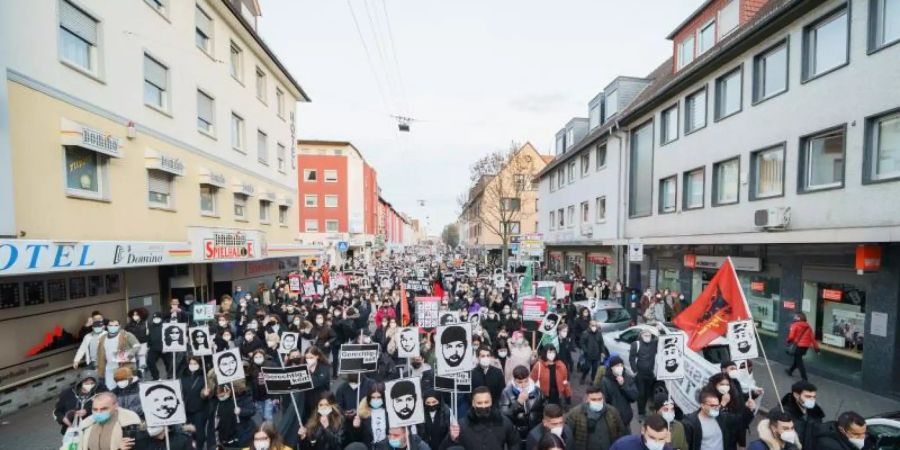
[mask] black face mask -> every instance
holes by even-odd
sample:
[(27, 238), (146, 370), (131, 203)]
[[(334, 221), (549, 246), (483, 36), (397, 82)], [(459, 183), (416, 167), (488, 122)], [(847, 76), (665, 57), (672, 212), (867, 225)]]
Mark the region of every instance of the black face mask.
[(422, 362), (418, 361), (414, 361), (410, 363), (412, 367), (417, 369), (421, 367), (422, 366)]
[(430, 413), (435, 412), (436, 412), (439, 410), (440, 404), (438, 403), (439, 404), (430, 405), (426, 404), (425, 407), (426, 411)]
[(480, 419), (486, 419), (490, 417), (491, 412), (491, 408), (489, 407), (474, 407), (472, 408), (476, 417)]

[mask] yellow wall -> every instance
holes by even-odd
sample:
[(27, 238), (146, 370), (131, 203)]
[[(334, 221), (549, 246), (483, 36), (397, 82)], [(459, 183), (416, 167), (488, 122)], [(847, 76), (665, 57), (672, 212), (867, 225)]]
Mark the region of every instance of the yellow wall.
[[(30, 239), (188, 241), (187, 226), (226, 227), (263, 230), (269, 243), (292, 243), (297, 235), (298, 206), (295, 190), (268, 183), (257, 177), (140, 133), (135, 139), (126, 139), (126, 124), (111, 121), (13, 82), (8, 82), (10, 126), (17, 229)], [(68, 197), (65, 190), (64, 151), (61, 144), (60, 125), (62, 117), (119, 137), (124, 158), (109, 158), (108, 172), (109, 202)], [(174, 211), (152, 209), (148, 206), (147, 179), (144, 151), (149, 148), (179, 159), (185, 164), (185, 176), (176, 177), (173, 185)], [(229, 189), (219, 189), (217, 199), (218, 218), (203, 217), (200, 212), (199, 185), (201, 169), (208, 169), (226, 175)], [(277, 201), (270, 206), (270, 226), (259, 223), (259, 193), (270, 191), (293, 199), (293, 205), (289, 207), (287, 226), (279, 226)], [(233, 213), (233, 192), (229, 187), (237, 180), (254, 185), (257, 195), (248, 199), (247, 222), (235, 221)], [(218, 142), (215, 146), (233, 151), (228, 143)], [(225, 130), (218, 139), (229, 139), (229, 132)]]

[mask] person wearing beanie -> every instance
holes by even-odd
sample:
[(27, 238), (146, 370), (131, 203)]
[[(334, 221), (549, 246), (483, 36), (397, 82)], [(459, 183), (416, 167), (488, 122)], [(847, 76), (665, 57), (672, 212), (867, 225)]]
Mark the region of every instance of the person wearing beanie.
[(96, 394), (106, 391), (105, 386), (99, 379), (97, 373), (92, 370), (84, 370), (79, 375), (74, 386), (71, 389), (63, 390), (60, 395), (54, 409), (54, 417), (61, 426), (61, 433), (65, 433), (66, 429), (91, 415), (93, 398)]
[(141, 405), (139, 393), (139, 378), (134, 375), (132, 370), (128, 367), (121, 367), (116, 369), (113, 377), (117, 386), (112, 391), (117, 397), (117, 403), (119, 407), (127, 409), (136, 413), (143, 419), (144, 415)]
[(688, 446), (686, 438), (683, 424), (676, 419), (677, 411), (673, 400), (663, 393), (658, 393), (653, 397), (651, 407), (655, 413), (660, 415), (668, 424), (671, 435), (671, 439), (669, 443), (674, 450), (688, 450)]
[(620, 413), (621, 417), (626, 429), (630, 429), (631, 420), (633, 419), (632, 405), (637, 400), (638, 392), (634, 379), (625, 369), (625, 364), (621, 357), (617, 355), (612, 355), (607, 362), (607, 369), (600, 381), (600, 388), (603, 393), (607, 403), (615, 407)]
[(441, 394), (433, 390), (426, 390), (423, 395), (425, 410), (425, 422), (415, 426), (417, 434), (427, 443), (432, 450), (438, 449), (445, 437), (449, 432), (449, 428), (451, 420), (451, 412), (449, 407), (441, 402)]

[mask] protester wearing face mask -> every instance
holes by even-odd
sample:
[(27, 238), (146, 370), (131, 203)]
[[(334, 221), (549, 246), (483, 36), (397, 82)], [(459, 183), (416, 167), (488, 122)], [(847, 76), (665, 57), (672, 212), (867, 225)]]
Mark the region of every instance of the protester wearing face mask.
[(524, 334), (520, 331), (514, 331), (508, 343), (509, 349), (509, 354), (504, 366), (504, 374), (506, 380), (513, 380), (513, 370), (519, 366), (531, 367), (533, 361), (534, 353), (528, 341), (524, 338)]
[(757, 426), (757, 432), (759, 439), (751, 443), (747, 450), (791, 450), (798, 449), (799, 440), (792, 420), (790, 416), (781, 410), (776, 408), (771, 411), (766, 419), (761, 420)]
[(567, 450), (608, 450), (612, 443), (629, 432), (622, 421), (619, 411), (613, 406), (606, 404), (602, 390), (597, 386), (589, 386), (586, 391), (585, 402), (571, 410), (566, 417), (566, 424), (571, 428), (573, 436), (573, 446), (567, 446)]
[(501, 413), (495, 405), (488, 389), (483, 386), (473, 390), (471, 407), (464, 419), (457, 423), (451, 422), (448, 435), (442, 443), (439, 450), (446, 450), (457, 445), (467, 449), (492, 450), (514, 450), (520, 447), (522, 439), (507, 415)]
[(416, 425), (416, 434), (433, 450), (438, 449), (449, 431), (451, 420), (451, 412), (449, 408), (442, 403), (441, 396), (438, 392), (431, 390), (426, 390), (423, 395), (423, 401), (425, 409), (425, 422), (421, 424)]
[(656, 382), (655, 373), (655, 364), (657, 348), (657, 341), (652, 332), (648, 329), (643, 329), (640, 333), (639, 339), (631, 344), (629, 355), (629, 364), (632, 371), (635, 375), (635, 381), (638, 392), (637, 405), (639, 420), (643, 420), (646, 410), (646, 403), (652, 399), (652, 395), (653, 387)]
[(572, 448), (574, 445), (573, 430), (566, 424), (562, 409), (558, 404), (550, 403), (544, 407), (542, 423), (531, 429), (527, 436), (525, 450), (536, 450), (539, 443), (547, 433), (551, 433), (561, 438), (565, 443), (565, 448)]
[(140, 380), (133, 373), (128, 367), (119, 367), (114, 373), (114, 379), (116, 384), (115, 388), (110, 391), (117, 395), (117, 406), (136, 412), (140, 417), (144, 416), (140, 401), (138, 385)]
[(504, 324), (507, 330), (514, 332), (523, 329), (523, 324), (522, 319), (519, 312), (515, 307), (510, 311), (509, 315)]
[(532, 428), (541, 422), (545, 401), (543, 394), (530, 377), (528, 368), (524, 366), (518, 366), (513, 371), (513, 380), (504, 390), (500, 397), (500, 408), (503, 415), (509, 418), (519, 434), (520, 439), (524, 441)]
[(664, 393), (658, 393), (654, 396), (652, 408), (668, 423), (671, 436), (669, 444), (675, 450), (688, 450), (688, 446), (683, 425), (679, 420), (676, 420), (676, 407), (673, 401)]
[(265, 374), (262, 370), (263, 367), (277, 367), (280, 365), (274, 361), (265, 350), (257, 349), (250, 356), (250, 365), (248, 371), (248, 383), (256, 409), (262, 418), (262, 420), (271, 422), (274, 414), (274, 406), (275, 397), (268, 394), (265, 384)]
[(90, 332), (85, 334), (73, 360), (73, 368), (77, 370), (83, 359), (88, 369), (92, 369), (96, 368), (97, 354), (97, 347), (100, 336), (105, 333), (105, 323), (101, 320), (96, 320), (91, 323)]
[(306, 424), (305, 428), (301, 428), (298, 432), (300, 440), (299, 448), (303, 450), (341, 450), (345, 447), (344, 425), (342, 415), (334, 400), (334, 396), (328, 391), (319, 395), (314, 403), (315, 411)]
[(109, 392), (103, 392), (93, 397), (92, 414), (88, 417), (84, 418), (80, 424), (81, 434), (78, 441), (77, 449), (103, 449), (132, 450), (134, 446), (134, 438), (124, 437), (123, 428), (137, 428), (141, 423), (140, 417), (134, 412), (117, 406), (117, 399), (115, 395)]
[(116, 387), (114, 377), (115, 370), (120, 367), (127, 367), (133, 371), (136, 369), (136, 355), (140, 348), (140, 344), (132, 334), (120, 329), (119, 320), (109, 320), (105, 334), (101, 334), (98, 341), (97, 354), (97, 371), (104, 376), (107, 389), (111, 390)]
[(608, 366), (599, 384), (603, 393), (607, 403), (617, 408), (620, 414), (622, 420), (627, 430), (633, 418), (632, 408), (631, 404), (636, 401), (638, 392), (633, 378), (625, 369), (624, 361), (617, 355), (613, 355), (607, 362)]
[(419, 436), (415, 434), (409, 434), (406, 427), (391, 427), (388, 433), (388, 438), (375, 445), (375, 450), (430, 450), (429, 445)]
[(592, 320), (589, 324), (588, 330), (582, 333), (579, 344), (583, 352), (582, 357), (585, 361), (582, 365), (581, 378), (581, 383), (584, 384), (587, 376), (590, 381), (596, 378), (598, 369), (603, 360), (606, 359), (607, 353), (599, 323)]
[(95, 371), (89, 370), (85, 370), (80, 373), (74, 386), (70, 389), (63, 390), (60, 395), (56, 403), (54, 410), (54, 417), (58, 423), (62, 426), (61, 433), (65, 433), (66, 429), (71, 426), (75, 425), (91, 414), (93, 397), (100, 392), (106, 391), (104, 384), (98, 382), (98, 377)]
[(385, 407), (385, 386), (381, 383), (375, 383), (361, 400), (357, 408), (357, 413), (352, 419), (348, 433), (345, 437), (347, 442), (357, 442), (365, 444), (369, 448), (387, 438), (389, 426), (387, 413)]
[(651, 415), (646, 418), (641, 430), (641, 434), (625, 436), (614, 443), (609, 450), (672, 450), (672, 448), (668, 443), (670, 436), (666, 421), (660, 415)]
[[(532, 367), (530, 375), (531, 379), (537, 383), (548, 403), (560, 405), (564, 404), (568, 405), (571, 399), (572, 391), (568, 379), (568, 369), (564, 363), (558, 360), (556, 348), (551, 345), (546, 345), (540, 348), (540, 358)], [(534, 443), (536, 446), (537, 440)]]
[[(739, 370), (737, 363), (733, 361), (723, 361), (720, 365), (722, 372), (726, 374), (731, 381), (734, 390), (742, 395), (746, 398), (747, 396), (742, 384), (744, 382), (753, 382), (752, 377), (747, 370), (743, 371)], [(757, 386), (747, 386), (752, 391), (749, 391), (749, 398), (755, 399), (764, 393), (764, 389)], [(750, 366), (748, 364), (748, 370)], [(749, 360), (747, 363), (750, 364)]]
[(791, 392), (786, 394), (781, 400), (781, 405), (785, 412), (791, 416), (802, 447), (808, 449), (815, 448), (816, 440), (815, 436), (817, 431), (822, 425), (825, 414), (823, 410), (817, 403), (817, 387), (813, 384), (806, 381), (798, 381), (792, 385)]
[(239, 346), (241, 355), (246, 358), (250, 358), (251, 353), (259, 349), (265, 349), (266, 347), (265, 343), (262, 339), (258, 337), (256, 332), (251, 329), (245, 329), (242, 335), (243, 336)]
[(162, 360), (166, 373), (166, 378), (171, 378), (172, 363), (171, 356), (164, 355), (162, 351), (163, 345), (162, 325), (163, 319), (158, 312), (153, 314), (148, 324), (148, 337), (146, 363), (150, 376), (154, 380), (160, 379), (160, 375), (158, 367), (158, 361)]
[(575, 369), (574, 361), (572, 353), (577, 346), (575, 340), (571, 335), (569, 326), (565, 323), (561, 323), (557, 330), (557, 359), (564, 363), (568, 371), (568, 380), (571, 381), (572, 373)]
[(331, 374), (331, 370), (326, 357), (319, 348), (312, 346), (306, 352), (304, 356), (310, 375), (313, 385), (313, 389), (304, 392), (304, 402), (303, 415), (304, 421), (308, 420), (315, 412), (316, 404), (321, 393), (330, 391)]
[[(717, 373), (712, 376), (706, 386), (710, 390), (714, 390), (718, 393), (722, 411), (726, 412), (740, 419), (740, 425), (735, 427), (732, 431), (731, 436), (735, 441), (732, 446), (745, 447), (746, 447), (746, 436), (748, 429), (754, 418), (755, 403), (752, 399), (748, 399), (740, 392), (736, 390), (732, 381), (728, 375), (724, 373)], [(731, 447), (733, 443), (725, 442), (726, 447)]]
[(721, 449), (726, 450), (736, 450), (736, 439), (732, 437), (732, 431), (741, 425), (741, 419), (727, 412), (722, 410), (718, 392), (708, 389), (703, 389), (698, 396), (699, 410), (684, 417), (682, 421), (689, 450)]
[(233, 383), (234, 391), (232, 391), (231, 384), (218, 385), (215, 389), (215, 395), (210, 402), (210, 412), (207, 424), (207, 439), (213, 442), (217, 442), (222, 446), (228, 448), (242, 448), (251, 446), (254, 426), (253, 417), (257, 412), (251, 396), (242, 383)]
[(344, 374), (345, 380), (337, 389), (335, 394), (337, 403), (339, 407), (344, 413), (347, 420), (351, 421), (356, 412), (358, 405), (358, 399), (364, 396), (371, 388), (374, 385), (374, 381), (364, 374), (354, 374)]
[(205, 449), (209, 398), (214, 391), (206, 387), (205, 373), (202, 368), (201, 356), (190, 356), (187, 360), (187, 372), (180, 378), (187, 422), (194, 426), (194, 439), (197, 443), (197, 449)]
[(875, 449), (875, 440), (867, 435), (867, 425), (865, 419), (857, 413), (852, 411), (847, 411), (839, 415), (836, 421), (825, 423), (818, 435), (815, 444), (815, 450), (871, 450)]
[(472, 389), (482, 386), (486, 386), (489, 390), (493, 398), (499, 398), (505, 386), (503, 371), (497, 366), (494, 358), (493, 358), (489, 347), (483, 346), (478, 348), (476, 353), (478, 365), (471, 372)]
[(272, 423), (267, 421), (268, 422), (262, 422), (255, 430), (253, 436), (253, 445), (242, 450), (292, 450), (291, 447), (283, 443), (281, 435), (275, 428)]

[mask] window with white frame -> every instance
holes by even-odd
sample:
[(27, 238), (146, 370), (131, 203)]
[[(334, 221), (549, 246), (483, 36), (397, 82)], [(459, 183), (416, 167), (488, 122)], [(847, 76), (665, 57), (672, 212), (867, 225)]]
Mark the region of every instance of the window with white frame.
[(567, 164), (568, 176), (568, 183), (573, 183), (575, 180), (575, 174), (576, 168), (575, 166), (576, 164), (574, 160), (573, 161), (569, 161)]
[(259, 200), (259, 219), (260, 223), (267, 224), (270, 220), (270, 210), (271, 202), (267, 200)]
[(304, 197), (304, 205), (307, 207), (313, 208), (318, 206), (318, 195), (314, 194), (305, 194)]
[(558, 228), (562, 230), (565, 226), (565, 222), (564, 209), (560, 207), (557, 211), (558, 223)]
[(751, 170), (752, 174), (750, 191), (752, 199), (760, 199), (781, 196), (784, 191), (784, 145), (779, 146), (757, 151), (751, 154)]
[(504, 222), (505, 234), (510, 235), (517, 235), (521, 233), (521, 227), (520, 222), (516, 221), (517, 222)]
[(267, 134), (260, 130), (258, 130), (257, 137), (257, 152), (258, 162), (259, 162), (265, 165), (269, 165)]
[(715, 83), (716, 89), (716, 106), (715, 110), (716, 120), (719, 120), (741, 111), (742, 107), (742, 69), (738, 68), (718, 78)]
[(277, 169), (281, 172), (285, 172), (286, 168), (286, 148), (282, 143), (277, 143)]
[(694, 58), (695, 44), (695, 40), (693, 35), (689, 35), (691, 36), (686, 37), (682, 42), (678, 44), (678, 67), (679, 69), (684, 67), (692, 62)]
[(631, 136), (630, 162), (631, 168), (631, 175), (629, 179), (629, 195), (628, 200), (630, 217), (640, 217), (652, 215), (652, 195), (654, 184), (652, 176), (654, 151), (653, 132), (654, 125), (652, 120), (632, 131)]
[(233, 40), (230, 45), (229, 67), (230, 75), (236, 80), (242, 82), (243, 80), (243, 51)]
[(900, 177), (900, 112), (893, 112), (867, 120), (867, 132), (866, 155), (865, 159), (867, 167), (864, 180), (869, 181), (893, 179)]
[(704, 88), (686, 97), (685, 102), (685, 134), (690, 133), (706, 126), (707, 106), (706, 89)]
[(77, 146), (65, 146), (65, 156), (66, 194), (97, 199), (106, 197), (106, 188), (105, 183), (108, 164), (108, 156)]
[(787, 40), (754, 57), (754, 86), (753, 93), (755, 102), (767, 99), (775, 96), (786, 91), (788, 87), (788, 53)]
[(521, 200), (518, 198), (506, 197), (508, 198), (501, 198), (501, 211), (521, 211)]
[(197, 92), (197, 127), (199, 131), (208, 134), (214, 134), (215, 114), (214, 99), (199, 89)]
[(719, 11), (718, 16), (719, 29), (718, 32), (720, 38), (727, 35), (738, 27), (739, 23), (739, 0), (732, 0)]
[(870, 0), (870, 37), (869, 50), (872, 51), (879, 49), (900, 41), (900, 3), (896, 0)]
[(606, 196), (600, 196), (595, 199), (595, 216), (596, 222), (605, 222), (606, 218)]
[(276, 88), (276, 105), (277, 113), (278, 117), (283, 119), (286, 116), (284, 115), (285, 109), (285, 104), (284, 93), (280, 88)]
[(154, 207), (168, 208), (172, 208), (172, 184), (173, 176), (166, 172), (158, 170), (148, 169), (148, 200), (150, 205)]
[(556, 187), (556, 173), (555, 171), (551, 171), (549, 175), (549, 189), (551, 192), (555, 191)]
[(849, 36), (848, 11), (845, 7), (804, 28), (803, 37), (803, 80), (809, 80), (842, 66), (848, 62), (849, 54)]
[(215, 216), (217, 213), (217, 202), (218, 188), (215, 186), (204, 184), (200, 186), (200, 205), (202, 214)]
[(666, 144), (675, 141), (678, 137), (678, 118), (679, 106), (677, 103), (661, 113), (661, 120), (660, 131), (661, 135), (660, 139), (662, 144)]
[(568, 227), (573, 227), (575, 223), (575, 205), (571, 205), (567, 207), (567, 219)]
[(713, 205), (717, 206), (738, 203), (739, 199), (739, 179), (740, 161), (738, 157), (730, 160), (717, 163), (713, 165), (713, 186), (714, 192), (712, 197)]
[(78, 68), (95, 75), (98, 73), (99, 45), (99, 34), (100, 22), (95, 18), (68, 1), (60, 0), (59, 23), (59, 57), (64, 61)]
[(318, 219), (306, 219), (304, 222), (304, 226), (305, 232), (318, 232), (319, 230), (319, 223)]
[(231, 145), (233, 149), (243, 152), (244, 150), (244, 121), (242, 117), (232, 112), (231, 119), (230, 133), (231, 139)]
[(327, 208), (337, 208), (338, 206), (338, 196), (336, 195), (325, 195), (324, 198), (324, 206)]
[(556, 219), (555, 211), (550, 211), (549, 214), (549, 229), (551, 230), (555, 229), (556, 224), (555, 218)]
[(844, 170), (845, 131), (843, 127), (806, 137), (801, 140), (801, 191), (807, 192), (843, 186)]
[(589, 106), (589, 125), (590, 129), (593, 129), (600, 125), (602, 117), (602, 102), (599, 101)]
[(167, 111), (169, 103), (168, 94), (168, 68), (160, 62), (147, 54), (144, 54), (144, 104), (160, 110)]
[(324, 182), (329, 183), (333, 183), (338, 181), (338, 174), (337, 170), (333, 169), (326, 169), (322, 172), (324, 172)]
[(565, 184), (566, 180), (565, 173), (565, 166), (561, 166), (558, 170), (557, 181), (558, 181), (557, 186), (558, 188), (562, 188)]
[(279, 218), (278, 216), (279, 225), (287, 225), (288, 217), (288, 210), (289, 210), (288, 206), (282, 205), (280, 205), (279, 208)]
[(667, 178), (660, 180), (659, 194), (660, 198), (659, 213), (662, 214), (671, 213), (676, 211), (677, 181), (677, 176), (672, 176)]
[(234, 211), (235, 219), (246, 220), (247, 216), (247, 204), (248, 196), (244, 194), (239, 193), (235, 193), (233, 197)]
[(701, 168), (685, 173), (683, 187), (684, 191), (683, 208), (685, 210), (704, 208), (704, 195), (705, 169)]
[(574, 130), (573, 128), (569, 128), (566, 132), (566, 149), (567, 149), (571, 148), (574, 144)]
[(618, 90), (614, 90), (606, 95), (604, 101), (604, 123), (607, 121), (618, 112)]
[(590, 222), (589, 207), (589, 203), (586, 201), (582, 202), (581, 202), (580, 206), (581, 216), (581, 224), (585, 224)]
[(335, 233), (339, 231), (339, 221), (330, 219), (329, 220), (325, 220), (326, 230), (324, 231), (331, 233)]
[(258, 99), (265, 103), (267, 100), (267, 85), (266, 74), (258, 66), (255, 71), (255, 79), (256, 95)]
[(716, 35), (715, 37), (716, 24), (714, 20), (701, 27), (698, 31), (698, 55), (703, 54), (715, 45)]
[(314, 169), (304, 169), (303, 173), (304, 175), (304, 182), (316, 182), (317, 180), (317, 171)]
[(211, 17), (197, 4), (195, 7), (195, 42), (196, 46), (206, 53), (211, 55), (213, 47), (213, 22)]
[(590, 150), (584, 151), (580, 157), (581, 169), (581, 174), (583, 178), (589, 175), (591, 169), (590, 162)]
[(530, 183), (526, 182), (526, 177), (522, 174), (514, 174), (514, 192), (520, 192), (531, 189)]
[(607, 148), (606, 144), (599, 144), (595, 149), (595, 161), (596, 171), (606, 167), (607, 153)]

